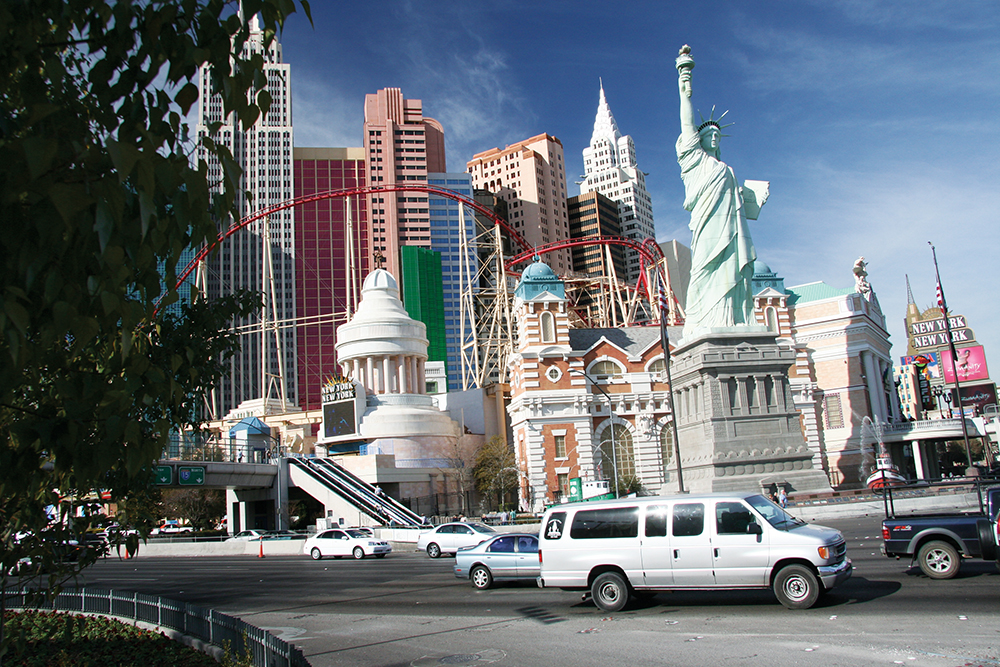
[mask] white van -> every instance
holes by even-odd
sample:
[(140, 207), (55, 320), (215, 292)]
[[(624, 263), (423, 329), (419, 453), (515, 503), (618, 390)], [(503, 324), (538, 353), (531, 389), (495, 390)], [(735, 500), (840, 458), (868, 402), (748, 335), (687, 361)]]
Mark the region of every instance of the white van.
[(853, 569), (842, 534), (834, 529), (804, 523), (758, 493), (735, 493), (636, 498), (563, 504), (552, 507), (544, 514), (539, 542), (540, 586), (589, 591), (599, 609), (611, 612), (622, 609), (631, 597), (671, 589), (737, 589), (772, 588), (782, 605), (795, 609), (811, 607), (821, 594), (848, 580)]

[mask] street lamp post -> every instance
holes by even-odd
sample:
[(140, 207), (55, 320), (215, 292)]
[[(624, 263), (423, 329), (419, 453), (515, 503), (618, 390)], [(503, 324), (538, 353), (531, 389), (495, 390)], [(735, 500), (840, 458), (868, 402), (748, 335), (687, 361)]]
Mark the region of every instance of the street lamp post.
[[(577, 369), (570, 369), (568, 373), (581, 375), (588, 379), (592, 385), (601, 392), (608, 401), (610, 418), (610, 422), (611, 442), (615, 497), (619, 498), (618, 470), (617, 463), (617, 454), (615, 441), (614, 424), (614, 414), (613, 401), (607, 392), (597, 384), (595, 380), (584, 371)], [(599, 444), (599, 448), (603, 455), (603, 447)]]

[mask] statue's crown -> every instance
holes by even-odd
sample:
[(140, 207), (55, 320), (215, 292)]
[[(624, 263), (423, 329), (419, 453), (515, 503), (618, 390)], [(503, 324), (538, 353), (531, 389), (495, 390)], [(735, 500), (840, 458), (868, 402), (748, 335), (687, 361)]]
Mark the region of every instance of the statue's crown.
[(698, 126), (697, 131), (700, 134), (705, 129), (709, 127), (714, 127), (721, 132), (721, 130), (734, 124), (735, 123), (730, 123), (723, 125), (720, 122), (728, 112), (728, 110), (722, 113), (718, 119), (714, 119), (715, 106), (713, 105), (710, 116), (706, 121), (702, 115), (702, 123)]

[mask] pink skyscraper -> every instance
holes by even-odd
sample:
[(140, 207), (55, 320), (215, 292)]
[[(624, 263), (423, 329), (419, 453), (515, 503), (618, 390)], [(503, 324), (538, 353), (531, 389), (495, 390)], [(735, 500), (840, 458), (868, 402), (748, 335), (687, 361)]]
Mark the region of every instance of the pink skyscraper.
[[(405, 99), (399, 88), (387, 88), (366, 96), (364, 129), (365, 151), (368, 178), (371, 185), (426, 184), (428, 172), (446, 173), (443, 127), (438, 121), (423, 116), (421, 100)], [(399, 248), (408, 244), (430, 248), (430, 237), (427, 195), (423, 193), (398, 192), (370, 196), (371, 217), (369, 231), (372, 266), (386, 269), (395, 276), (400, 276)]]

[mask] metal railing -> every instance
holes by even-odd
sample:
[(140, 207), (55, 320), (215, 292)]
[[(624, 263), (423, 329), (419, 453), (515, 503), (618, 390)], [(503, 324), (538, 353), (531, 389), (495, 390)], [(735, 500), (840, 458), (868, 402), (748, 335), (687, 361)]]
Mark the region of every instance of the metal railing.
[(99, 614), (148, 623), (159, 627), (173, 630), (223, 649), (227, 647), (235, 655), (248, 650), (256, 667), (311, 667), (299, 649), (266, 631), (236, 618), (213, 610), (150, 595), (101, 589), (82, 588), (62, 590), (54, 599), (35, 599), (34, 592), (24, 590), (3, 592), (7, 609), (36, 609)]

